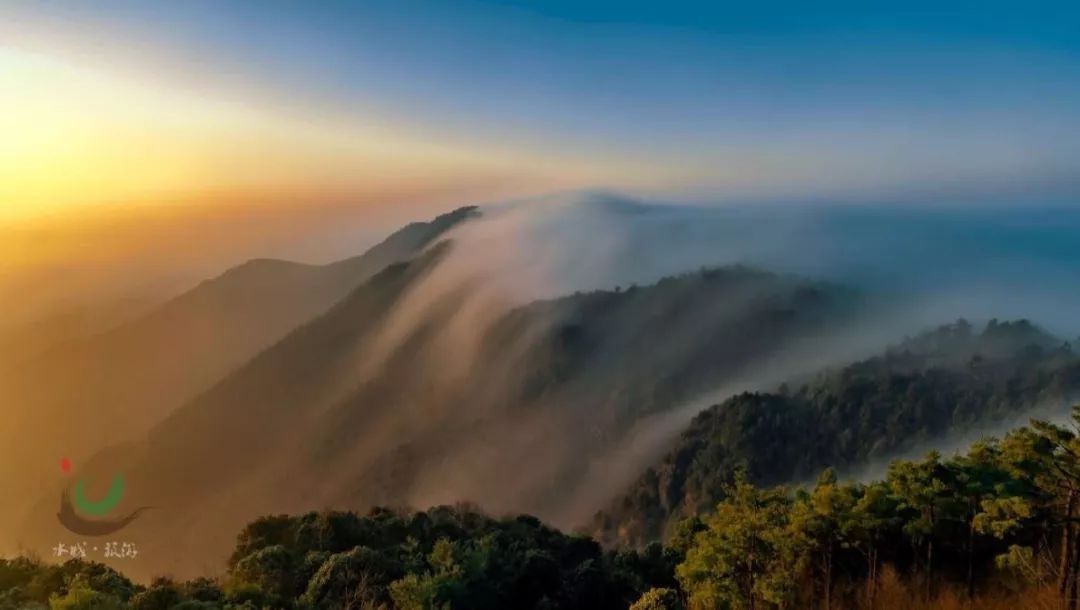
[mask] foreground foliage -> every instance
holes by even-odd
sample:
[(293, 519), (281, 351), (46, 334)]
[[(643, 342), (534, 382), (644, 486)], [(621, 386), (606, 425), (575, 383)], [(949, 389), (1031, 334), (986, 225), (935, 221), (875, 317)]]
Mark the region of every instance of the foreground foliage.
[(674, 587), (675, 555), (656, 544), (641, 552), (604, 552), (596, 542), (586, 537), (565, 535), (528, 516), (494, 520), (465, 505), (412, 513), (378, 509), (365, 516), (342, 512), (313, 513), (297, 517), (275, 516), (258, 519), (240, 532), (227, 576), (220, 580), (180, 583), (160, 578), (146, 587), (137, 585), (105, 566), (74, 560), (58, 567), (23, 558), (0, 562), (0, 608), (45, 608), (75, 610), (130, 608), (139, 610), (275, 608), (348, 609), (521, 608), (624, 609), (652, 587)]
[(1070, 428), (1037, 421), (996, 440), (978, 442), (966, 453), (946, 460), (934, 452), (921, 461), (893, 461), (884, 480), (866, 484), (840, 483), (831, 469), (824, 472), (812, 488), (789, 493), (785, 488), (759, 489), (739, 478), (728, 490), (714, 513), (698, 523), (684, 560), (676, 571), (691, 608), (895, 607), (880, 598), (883, 569), (896, 570), (890, 589), (896, 595), (898, 579), (905, 578), (913, 589), (903, 594), (926, 605), (946, 594), (960, 600), (976, 600), (981, 593), (999, 599), (1023, 591), (1054, 592), (1054, 607), (1077, 608), (1080, 584), (1080, 546), (1077, 542), (1077, 501), (1080, 488), (1080, 407), (1076, 408)]
[(312, 609), (402, 609), (609, 608), (645, 610), (844, 608), (994, 608), (1010, 601), (1012, 608), (1076, 608), (1080, 597), (1080, 407), (1076, 407), (1069, 427), (1036, 421), (997, 440), (987, 439), (948, 460), (935, 452), (918, 461), (893, 461), (883, 480), (866, 483), (844, 483), (828, 468), (809, 489), (758, 488), (739, 475), (712, 512), (681, 521), (666, 548), (654, 543), (642, 551), (603, 551), (594, 539), (563, 534), (528, 516), (495, 520), (466, 505), (413, 513), (378, 509), (365, 516), (341, 512), (260, 518), (241, 531), (225, 578), (177, 583), (164, 578), (139, 586), (106, 566), (74, 560), (56, 567), (21, 558), (0, 562), (0, 608), (187, 610), (281, 608)]

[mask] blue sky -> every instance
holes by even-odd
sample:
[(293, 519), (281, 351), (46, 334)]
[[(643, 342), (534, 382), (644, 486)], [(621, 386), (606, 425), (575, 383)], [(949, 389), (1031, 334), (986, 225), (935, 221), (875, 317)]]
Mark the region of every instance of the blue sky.
[(771, 3), (416, 0), (308, 3), (280, 1), (68, 2), (16, 2), (8, 8), (7, 30), (19, 44), (42, 48), (152, 82), (167, 81), (207, 96), (218, 96), (302, 117), (344, 116), (391, 128), (401, 138), (442, 144), (496, 158), (521, 153), (521, 173), (541, 164), (546, 169), (524, 189), (596, 187), (720, 199), (1063, 200), (1076, 194), (1080, 125), (1080, 11), (1075, 3), (938, 2), (876, 3), (859, 2)]

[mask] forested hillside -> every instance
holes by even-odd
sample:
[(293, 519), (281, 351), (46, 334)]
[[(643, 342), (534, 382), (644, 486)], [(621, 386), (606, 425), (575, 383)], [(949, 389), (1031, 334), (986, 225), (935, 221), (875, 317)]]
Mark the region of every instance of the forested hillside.
[[(618, 453), (636, 424), (728, 382), (746, 382), (766, 364), (797, 347), (806, 348), (858, 318), (860, 299), (843, 288), (744, 268), (706, 270), (665, 279), (653, 285), (578, 294), (507, 309), (479, 307), (472, 297), (477, 287), (465, 281), (459, 288), (440, 270), (455, 246), (447, 242), (408, 263), (389, 267), (321, 317), (305, 325), (166, 419), (139, 445), (100, 454), (83, 472), (127, 472), (131, 505), (168, 505), (132, 526), (131, 533), (150, 544), (164, 535), (186, 549), (167, 557), (176, 564), (153, 567), (183, 572), (226, 553), (221, 535), (266, 511), (302, 511), (330, 506), (433, 505), (472, 500), (495, 512), (531, 512), (567, 527), (583, 523), (617, 489), (635, 477), (646, 460)], [(42, 498), (38, 518), (24, 529), (28, 537), (50, 532), (55, 495)], [(432, 287), (451, 287), (431, 298)], [(668, 441), (666, 432), (651, 442)], [(641, 455), (653, 456), (647, 443)]]
[(1080, 393), (1080, 358), (1072, 348), (1025, 321), (1000, 323), (994, 320), (977, 332), (964, 320), (908, 340), (882, 355), (822, 374), (794, 391), (785, 387), (774, 393), (744, 393), (700, 413), (659, 465), (649, 468), (616, 504), (596, 517), (591, 530), (608, 544), (638, 545), (665, 537), (678, 517), (706, 512), (722, 498), (739, 470), (753, 483), (768, 485), (805, 482), (826, 466), (854, 474), (875, 462), (882, 470), (888, 459), (915, 450), (947, 445), (950, 435), (972, 440), (1020, 420), (1030, 411), (1064, 414)]

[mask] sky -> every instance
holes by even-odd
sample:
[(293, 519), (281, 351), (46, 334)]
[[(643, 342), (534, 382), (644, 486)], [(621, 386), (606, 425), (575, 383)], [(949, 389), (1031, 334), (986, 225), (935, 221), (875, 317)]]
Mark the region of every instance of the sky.
[[(144, 262), (169, 258), (145, 230), (167, 216), (180, 233), (205, 234), (205, 271), (222, 260), (263, 254), (317, 260), (348, 254), (373, 232), (456, 205), (580, 189), (606, 189), (648, 197), (706, 202), (883, 202), (927, 205), (1072, 203), (1080, 191), (1080, 14), (1077, 3), (1001, 2), (686, 2), (410, 0), (348, 2), (228, 1), (9, 0), (0, 6), (0, 212), (0, 274), (88, 257), (103, 264), (138, 252)], [(352, 241), (322, 242), (311, 235), (355, 225)]]

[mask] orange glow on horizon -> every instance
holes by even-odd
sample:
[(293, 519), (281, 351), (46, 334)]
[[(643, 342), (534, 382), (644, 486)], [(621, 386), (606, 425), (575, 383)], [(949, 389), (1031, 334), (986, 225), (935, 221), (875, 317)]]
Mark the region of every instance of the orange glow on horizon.
[(417, 140), (375, 123), (316, 116), (297, 117), (269, 111), (259, 106), (208, 99), (188, 90), (151, 87), (66, 63), (47, 55), (0, 48), (0, 204), (0, 221), (46, 217), (92, 207), (160, 205), (176, 202), (186, 205), (243, 199), (299, 202), (348, 200), (363, 201), (406, 199), (422, 194), (455, 193), (487, 184), (497, 194), (513, 183), (523, 187), (575, 185), (585, 178), (558, 169), (552, 160)]

